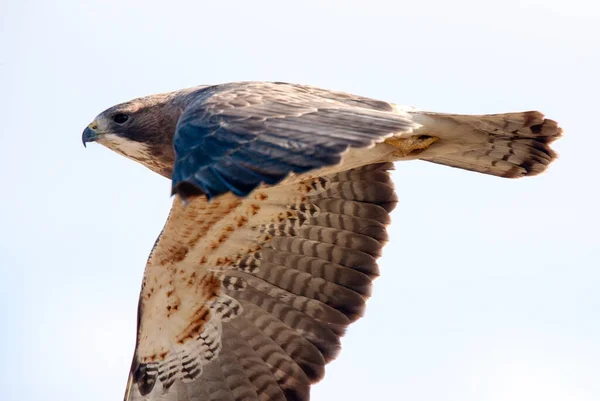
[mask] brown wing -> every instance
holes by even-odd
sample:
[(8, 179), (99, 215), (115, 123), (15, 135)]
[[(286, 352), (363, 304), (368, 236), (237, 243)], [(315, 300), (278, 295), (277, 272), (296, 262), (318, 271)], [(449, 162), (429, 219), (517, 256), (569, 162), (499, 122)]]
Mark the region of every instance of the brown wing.
[(388, 172), (392, 165), (388, 163), (369, 165), (346, 171), (288, 181), (274, 187), (260, 188), (243, 200), (228, 193), (209, 202), (203, 197), (192, 198), (186, 208), (176, 196), (169, 219), (149, 259), (140, 298), (138, 340), (125, 397), (126, 401), (149, 400), (181, 401), (204, 400), (309, 400), (309, 386), (324, 377), (324, 365), (334, 359), (340, 349), (340, 339), (348, 325), (363, 314), (373, 279), (378, 275), (377, 259), (387, 238), (386, 228), (396, 197)]

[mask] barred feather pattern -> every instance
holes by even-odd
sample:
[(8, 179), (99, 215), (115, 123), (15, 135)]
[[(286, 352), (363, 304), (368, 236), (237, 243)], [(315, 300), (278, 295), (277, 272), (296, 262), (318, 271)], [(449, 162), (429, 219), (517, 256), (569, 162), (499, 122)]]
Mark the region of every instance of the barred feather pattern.
[[(218, 205), (196, 207), (193, 198), (186, 208), (174, 206), (164, 231), (151, 256), (146, 272), (140, 307), (140, 334), (125, 399), (182, 401), (203, 400), (309, 400), (310, 385), (323, 378), (325, 365), (340, 352), (340, 338), (351, 323), (363, 315), (373, 279), (379, 275), (377, 260), (387, 239), (386, 226), (397, 199), (388, 171), (392, 163), (379, 163), (321, 176), (307, 176), (300, 180), (291, 180), (275, 187), (260, 188), (245, 199), (221, 197)], [(150, 266), (166, 259), (168, 255), (179, 255), (173, 269), (175, 278), (196, 273), (196, 277), (215, 276), (220, 284), (211, 297), (172, 284), (173, 295), (181, 299), (181, 307), (167, 318), (176, 320), (193, 314), (185, 312), (188, 297), (202, 295), (208, 311), (202, 329), (180, 345), (172, 340), (178, 336), (169, 332), (172, 327), (161, 323), (162, 331), (152, 327), (153, 299), (143, 296), (159, 270)], [(142, 361), (142, 356), (161, 349), (157, 336), (167, 337), (170, 349), (154, 361)], [(184, 253), (167, 240), (175, 226), (189, 248)], [(204, 235), (188, 241), (199, 233), (192, 226), (200, 221), (203, 225)], [(202, 212), (210, 207), (211, 222), (205, 222)], [(174, 281), (168, 273), (164, 282)], [(182, 212), (188, 225), (182, 224)]]
[(545, 171), (558, 155), (549, 145), (562, 136), (562, 130), (554, 120), (548, 119), (540, 112), (534, 111), (484, 115), (461, 115), (414, 111), (409, 112), (414, 121), (422, 125), (415, 133), (440, 138), (433, 145), (419, 155), (420, 159), (448, 166), (506, 178), (515, 178), (537, 175)]

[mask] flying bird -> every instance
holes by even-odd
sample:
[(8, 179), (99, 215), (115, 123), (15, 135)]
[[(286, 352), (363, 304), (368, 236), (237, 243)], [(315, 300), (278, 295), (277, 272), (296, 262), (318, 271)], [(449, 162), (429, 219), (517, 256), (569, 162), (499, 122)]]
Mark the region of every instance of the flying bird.
[(276, 401), (309, 400), (310, 386), (324, 377), (324, 366), (339, 354), (340, 339), (349, 325), (363, 315), (373, 281), (379, 274), (377, 261), (388, 238), (386, 228), (398, 199), (389, 172), (394, 162), (417, 159), (500, 177), (517, 178), (542, 173), (557, 156), (549, 145), (563, 133), (556, 122), (535, 111), (487, 115), (463, 115), (434, 113), (359, 96), (307, 86), (275, 82), (241, 82), (199, 87), (135, 99), (115, 106), (99, 114), (82, 134), (83, 143), (97, 142), (172, 180), (173, 205), (169, 217), (151, 252), (145, 270), (138, 307), (137, 340), (124, 400), (225, 401), (249, 400)]

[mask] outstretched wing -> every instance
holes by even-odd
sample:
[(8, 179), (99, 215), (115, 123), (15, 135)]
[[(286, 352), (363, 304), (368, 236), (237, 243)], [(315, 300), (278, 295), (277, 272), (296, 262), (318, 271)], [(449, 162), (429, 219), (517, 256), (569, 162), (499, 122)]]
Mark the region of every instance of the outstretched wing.
[(204, 88), (196, 93), (196, 98), (183, 113), (178, 122), (173, 144), (177, 156), (172, 179), (173, 192), (183, 195), (202, 193), (209, 198), (228, 192), (244, 197), (262, 183), (274, 185), (292, 173), (302, 173), (326, 166), (338, 164), (347, 148), (368, 148), (392, 136), (410, 135), (416, 124), (406, 115), (398, 112), (389, 104), (346, 94), (297, 85), (258, 82), (254, 83), (236, 83)]
[(206, 197), (192, 197), (186, 207), (176, 196), (170, 216), (147, 264), (139, 307), (138, 340), (125, 399), (129, 401), (148, 400), (186, 401), (199, 400), (283, 400), (309, 400), (309, 386), (323, 377), (325, 364), (336, 356), (340, 348), (339, 340), (348, 325), (363, 314), (365, 303), (371, 291), (371, 282), (378, 274), (377, 259), (387, 238), (386, 229), (396, 198), (388, 172), (392, 165), (385, 163), (365, 166), (348, 171), (288, 182), (269, 188), (260, 188), (243, 200), (229, 193), (208, 202)]
[(381, 162), (395, 150), (391, 145), (376, 145), (392, 135), (410, 135), (414, 123), (402, 116), (386, 110), (385, 104), (371, 104), (362, 99), (294, 85), (251, 83), (220, 86), (200, 91), (197, 98), (181, 116), (174, 142), (177, 156), (173, 176), (173, 191), (187, 198), (186, 207), (177, 195), (168, 221), (148, 261), (140, 298), (137, 344), (125, 399), (130, 401), (145, 400), (189, 401), (196, 400), (309, 400), (309, 386), (323, 377), (325, 364), (337, 355), (345, 328), (362, 315), (373, 277), (379, 275), (376, 261), (387, 238), (385, 227), (397, 199), (387, 170), (393, 165)]

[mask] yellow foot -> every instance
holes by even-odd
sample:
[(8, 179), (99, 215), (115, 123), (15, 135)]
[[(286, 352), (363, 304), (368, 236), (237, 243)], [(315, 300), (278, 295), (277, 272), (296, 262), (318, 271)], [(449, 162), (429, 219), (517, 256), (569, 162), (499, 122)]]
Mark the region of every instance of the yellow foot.
[(385, 144), (386, 143), (393, 146), (398, 150), (394, 153), (394, 156), (399, 157), (404, 157), (417, 155), (426, 149), (432, 144), (438, 140), (438, 137), (434, 137), (423, 135), (416, 135), (411, 137), (407, 138), (392, 137), (385, 140)]

